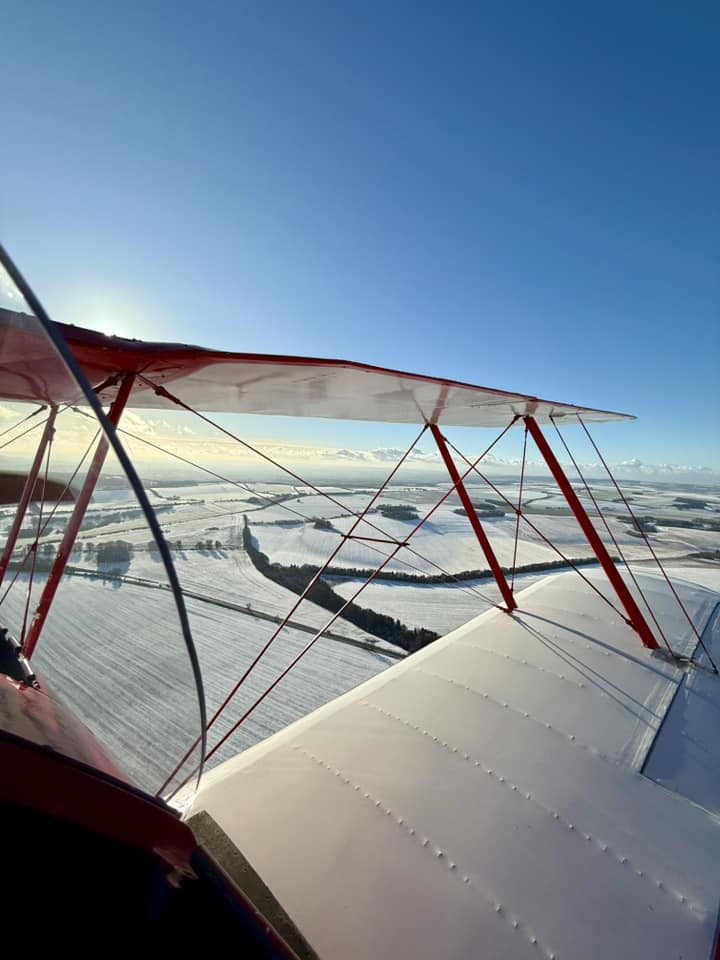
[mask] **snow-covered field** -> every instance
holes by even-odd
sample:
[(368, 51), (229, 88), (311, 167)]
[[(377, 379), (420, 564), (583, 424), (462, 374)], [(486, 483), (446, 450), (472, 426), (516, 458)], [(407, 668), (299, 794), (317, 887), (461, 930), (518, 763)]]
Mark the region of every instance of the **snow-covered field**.
[[(443, 635), (482, 613), (492, 606), (502, 603), (500, 593), (494, 579), (459, 581), (453, 584), (420, 584), (386, 581), (375, 581), (363, 590), (356, 602), (361, 605), (397, 618), (409, 627), (425, 627)], [(345, 598), (351, 597), (364, 581), (355, 579), (327, 579), (335, 591)], [(545, 574), (520, 574), (515, 578), (515, 591), (523, 590), (542, 579)]]
[[(294, 593), (266, 578), (259, 573), (242, 549), (205, 552), (191, 550), (180, 553), (173, 551), (176, 568), (183, 590), (246, 607), (252, 611), (283, 618), (299, 598)], [(128, 576), (166, 582), (165, 570), (158, 554), (136, 551), (126, 572)], [(294, 621), (319, 629), (325, 625), (333, 614), (305, 599), (293, 616)], [(383, 642), (343, 619), (338, 619), (332, 626), (331, 632), (384, 647)]]
[[(157, 516), (167, 539), (188, 549), (207, 537), (226, 545), (239, 544), (243, 516), (247, 516), (260, 549), (274, 562), (322, 564), (369, 502), (370, 493), (329, 488), (334, 502), (297, 486), (265, 484), (244, 491), (232, 484), (205, 483), (149, 488), (151, 500), (160, 510)], [(655, 548), (663, 557), (680, 557), (699, 549), (714, 550), (719, 539), (716, 531), (667, 526), (661, 520), (696, 522), (720, 519), (720, 494), (689, 494), (675, 489), (633, 488), (628, 494), (637, 515), (652, 518), (658, 529), (650, 535)], [(465, 515), (456, 513), (460, 503), (454, 494), (446, 500), (411, 538), (412, 552), (405, 547), (387, 564), (390, 570), (437, 572), (441, 569), (455, 573), (487, 566)], [(588, 545), (557, 489), (546, 481), (526, 481), (522, 502), (533, 525), (573, 559), (590, 555)], [(382, 495), (381, 504), (408, 504), (416, 509), (418, 520), (392, 520), (374, 512), (352, 532), (365, 538), (406, 537), (448, 489), (447, 482), (434, 485), (392, 487)], [(91, 528), (99, 514), (119, 505), (133, 507), (124, 490), (99, 490), (80, 538), (101, 542), (122, 537), (137, 546), (147, 541), (147, 528), (142, 518), (118, 521)], [(483, 518), (483, 524), (500, 562), (508, 567), (513, 561), (516, 520), (511, 508), (495, 492), (477, 483), (467, 487), (474, 501), (488, 500), (506, 512), (502, 518)], [(626, 516), (625, 508), (610, 485), (591, 487), (623, 552), (631, 559), (641, 559), (648, 555), (647, 547), (620, 518)], [(391, 548), (382, 543), (356, 540), (344, 544), (335, 565), (373, 569)], [(520, 523), (519, 565), (555, 560), (557, 554), (525, 520)], [(518, 500), (518, 481), (497, 483), (498, 488), (513, 504)], [(333, 529), (315, 529), (315, 519), (330, 521)], [(615, 550), (599, 518), (596, 523), (606, 543)], [(281, 503), (268, 503), (261, 498), (289, 497)], [(63, 505), (57, 515), (66, 515), (70, 507)]]
[[(148, 584), (65, 576), (34, 663), (143, 786), (154, 791), (199, 733), (193, 683), (171, 595), (153, 585), (167, 580), (156, 552), (148, 549), (149, 532), (143, 517), (115, 520), (110, 509), (136, 506), (125, 490), (100, 488), (88, 517), (94, 523), (103, 513), (114, 522), (82, 530), (72, 564), (93, 571), (97, 563), (87, 545), (123, 539), (133, 545), (132, 557), (120, 572)], [(371, 499), (367, 489), (330, 488), (336, 504), (300, 486), (264, 484), (243, 492), (231, 483), (151, 486), (151, 503), (167, 508), (158, 513), (184, 591), (202, 670), (210, 715), (278, 626), (267, 618), (284, 618), (298, 597), (260, 574), (242, 548), (243, 517), (247, 516), (255, 543), (274, 563), (322, 565), (336, 546), (343, 545), (332, 566), (373, 570), (393, 548), (386, 543), (343, 539), (349, 531), (368, 538), (407, 538), (419, 520), (396, 520), (374, 513), (356, 527), (356, 516)], [(383, 653), (383, 643), (341, 618), (331, 627), (334, 634), (375, 648), (361, 649), (323, 637), (212, 759), (214, 764), (263, 738), (395, 662)], [(498, 603), (499, 593), (492, 578), (436, 585), (378, 580), (363, 591), (357, 603), (415, 627), (446, 633)], [(629, 490), (635, 512), (658, 521), (650, 540), (676, 576), (720, 588), (720, 564), (692, 565), (686, 558), (699, 550), (716, 551), (720, 541), (717, 531), (663, 526), (662, 518), (695, 521), (720, 518), (720, 495), (703, 492), (695, 500), (685, 491), (646, 487)], [(441, 505), (409, 542), (388, 564), (388, 570), (427, 574), (484, 569), (488, 565), (455, 496)], [(210, 745), (271, 683), (313, 637), (299, 628), (320, 629), (332, 615), (316, 605), (305, 601), (292, 618), (297, 627), (283, 630), (221, 722), (210, 733)], [(547, 480), (526, 482), (522, 498), (532, 521), (572, 559), (589, 557), (590, 549), (555, 488)], [(634, 561), (648, 558), (647, 546), (619, 519), (621, 507), (611, 487), (592, 487), (625, 554)], [(390, 487), (379, 504), (412, 505), (422, 518), (447, 489), (447, 483)], [(505, 515), (481, 520), (501, 564), (512, 564), (517, 519), (505, 505)], [(557, 561), (557, 553), (521, 522), (517, 565)], [(17, 634), (23, 617), (24, 583), (22, 576), (0, 609), (3, 621)], [(336, 594), (349, 599), (363, 582), (356, 577), (330, 580)], [(498, 495), (479, 485), (470, 485), (471, 499), (498, 502)], [(497, 483), (503, 494), (515, 503), (520, 489), (517, 479)], [(517, 574), (518, 591), (537, 582), (542, 571)], [(248, 502), (258, 495), (289, 498), (281, 503)], [(314, 525), (316, 519), (330, 520), (331, 530)], [(55, 544), (61, 539), (56, 528), (48, 540)], [(13, 514), (6, 509), (2, 514), (7, 527)], [(210, 539), (211, 549), (196, 547)]]
[[(487, 568), (487, 563), (465, 515), (456, 513), (457, 504), (445, 503), (413, 534), (409, 545), (412, 549), (403, 548), (386, 566), (390, 570), (430, 574), (445, 571), (452, 573)], [(321, 565), (356, 521), (351, 516), (333, 519), (333, 530), (317, 529), (311, 524), (286, 526), (257, 524), (255, 516), (249, 516), (252, 532), (260, 549), (273, 561), (284, 564), (299, 563)], [(591, 551), (574, 518), (569, 516), (531, 515), (532, 524), (571, 559), (591, 557)], [(719, 537), (711, 532), (659, 527), (659, 533), (653, 536), (654, 547), (664, 556), (684, 554), (698, 548), (706, 548)], [(346, 541), (332, 565), (373, 569), (391, 552), (392, 546), (376, 542)], [(516, 518), (507, 514), (503, 517), (483, 518), (482, 523), (500, 563), (508, 567), (513, 564)], [(373, 514), (353, 529), (353, 535), (376, 539), (384, 536), (404, 540), (420, 520), (394, 520)], [(517, 565), (556, 561), (559, 555), (525, 521), (521, 521)], [(631, 559), (641, 559), (649, 555), (647, 547), (640, 539), (631, 535), (629, 525), (609, 517), (609, 525), (624, 554)], [(604, 528), (599, 531), (610, 550), (616, 552), (611, 539)]]
[[(171, 595), (163, 591), (125, 583), (93, 581), (78, 577), (65, 577), (33, 661), (40, 675), (82, 718), (136, 782), (152, 792), (156, 790), (200, 732), (196, 691)], [(237, 753), (396, 662), (385, 655), (322, 638), (214, 757), (213, 764)], [(276, 628), (274, 623), (192, 599), (186, 601), (199, 658), (210, 717)], [(313, 637), (288, 627), (282, 631), (241, 690), (240, 695), (211, 734), (210, 744), (259, 696)], [(2, 607), (4, 622), (21, 623), (25, 591), (13, 589)]]

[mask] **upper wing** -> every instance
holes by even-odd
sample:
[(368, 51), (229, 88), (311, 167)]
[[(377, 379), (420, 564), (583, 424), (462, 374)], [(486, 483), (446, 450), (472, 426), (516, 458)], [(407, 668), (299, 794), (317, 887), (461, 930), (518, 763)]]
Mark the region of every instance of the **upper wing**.
[[(167, 408), (168, 401), (154, 393), (152, 385), (164, 386), (193, 408), (209, 412), (230, 412), (405, 423), (441, 423), (446, 426), (505, 427), (514, 416), (532, 415), (539, 421), (580, 413), (587, 422), (632, 419), (629, 415), (542, 400), (536, 397), (346, 361), (222, 352), (178, 344), (152, 343), (107, 336), (72, 326), (57, 325), (91, 384), (98, 386), (114, 375), (132, 372), (140, 373), (128, 406), (139, 408)], [(56, 402), (72, 401), (71, 385), (46, 383), (40, 358), (34, 357), (31, 368), (16, 371), (16, 377), (5, 376), (4, 399), (23, 399), (28, 379), (34, 384), (28, 395), (35, 401), (45, 393)], [(21, 336), (22, 314), (0, 311), (11, 316), (16, 336)], [(115, 398), (115, 384), (99, 391), (104, 403)], [(32, 358), (31, 343), (25, 353)]]

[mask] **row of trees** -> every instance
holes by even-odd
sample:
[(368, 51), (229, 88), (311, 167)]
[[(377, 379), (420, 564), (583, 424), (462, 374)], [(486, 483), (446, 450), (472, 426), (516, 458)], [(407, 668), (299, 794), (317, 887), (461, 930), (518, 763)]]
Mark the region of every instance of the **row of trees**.
[[(211, 552), (210, 551), (223, 549), (222, 541), (209, 538), (205, 540), (198, 540), (193, 546), (194, 550)], [(184, 548), (183, 543), (180, 539), (176, 541), (168, 541), (169, 547), (179, 553), (183, 552)], [(153, 539), (147, 542), (147, 549), (150, 554), (156, 555), (159, 553), (156, 542)]]
[[(499, 518), (505, 516), (505, 511), (496, 504), (490, 501), (477, 501), (472, 504), (478, 518)], [(465, 515), (465, 511), (462, 507), (454, 510), (454, 514)]]
[(214, 550), (221, 550), (223, 546), (222, 542), (218, 540), (207, 539), (206, 541), (196, 541), (195, 549), (199, 551), (205, 551), (210, 552)]
[[(445, 584), (469, 580), (490, 579), (494, 576), (488, 568), (462, 571), (455, 573), (424, 574), (384, 569), (377, 575), (376, 580), (403, 582), (422, 584)], [(560, 559), (556, 560), (545, 560), (519, 565), (515, 569), (515, 574), (545, 571), (543, 570), (570, 568), (571, 564), (567, 561)], [(356, 567), (340, 567), (330, 566), (326, 574), (331, 577), (354, 579), (365, 579), (371, 571), (366, 568)], [(573, 559), (572, 565), (578, 567), (597, 563), (597, 556)], [(512, 567), (500, 566), (503, 573), (509, 576), (512, 572)]]
[(126, 541), (120, 540), (109, 541), (98, 544), (95, 554), (98, 566), (111, 563), (119, 565), (129, 564), (132, 558), (133, 552), (132, 544)]
[(413, 505), (403, 504), (382, 504), (376, 509), (384, 518), (398, 520), (402, 521), (407, 520), (413, 520), (420, 519), (417, 510)]
[[(367, 632), (412, 652), (437, 639), (439, 634), (423, 628), (409, 628), (398, 620), (351, 602), (343, 611), (341, 616)], [(297, 565), (283, 566), (273, 562), (254, 545), (249, 525), (246, 516), (243, 534), (243, 545), (252, 562), (263, 575), (297, 594), (302, 594), (319, 571), (318, 567), (310, 565)], [(318, 580), (307, 593), (307, 598), (333, 613), (342, 609), (346, 603), (345, 599), (335, 593), (326, 581)]]
[(696, 517), (690, 518), (638, 516), (636, 518), (626, 517), (617, 517), (620, 522), (631, 525), (635, 530), (647, 532), (656, 532), (658, 525), (666, 527), (720, 532), (720, 519), (709, 517)]

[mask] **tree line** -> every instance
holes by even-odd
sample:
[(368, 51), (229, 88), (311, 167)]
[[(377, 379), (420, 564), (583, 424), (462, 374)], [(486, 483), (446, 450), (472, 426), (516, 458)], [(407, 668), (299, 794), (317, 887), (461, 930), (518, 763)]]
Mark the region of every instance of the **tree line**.
[[(494, 576), (489, 569), (483, 568), (450, 573), (425, 574), (383, 569), (377, 576), (376, 580), (403, 582), (419, 584), (445, 584), (470, 580), (490, 579)], [(545, 560), (519, 565), (515, 569), (515, 574), (584, 566), (598, 563), (597, 557), (594, 556), (566, 561), (561, 559), (553, 560)], [(326, 574), (331, 577), (354, 579), (365, 578), (371, 573), (367, 568), (330, 566)], [(509, 566), (500, 566), (504, 575), (511, 575), (513, 568)]]
[[(409, 628), (397, 619), (350, 602), (340, 615), (346, 620), (371, 634), (401, 647), (409, 652), (417, 650), (438, 638), (438, 634), (424, 628)], [(259, 572), (271, 580), (297, 594), (302, 594), (319, 571), (319, 567), (307, 564), (286, 566), (270, 562), (269, 558), (254, 545), (249, 524), (245, 516), (242, 539), (244, 549)], [(346, 600), (334, 592), (327, 582), (320, 579), (309, 588), (307, 598), (333, 613), (339, 612), (346, 605)]]

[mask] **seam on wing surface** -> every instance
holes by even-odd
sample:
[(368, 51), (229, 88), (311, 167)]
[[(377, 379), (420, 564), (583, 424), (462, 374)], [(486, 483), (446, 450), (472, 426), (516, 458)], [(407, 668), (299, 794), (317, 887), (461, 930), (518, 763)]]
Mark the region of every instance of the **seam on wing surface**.
[(493, 781), (503, 786), (539, 807), (557, 824), (574, 833), (587, 849), (593, 849), (602, 854), (610, 857), (620, 865), (634, 872), (637, 878), (643, 880), (662, 892), (670, 896), (697, 916), (705, 917), (705, 910), (689, 902), (687, 896), (671, 889), (661, 880), (650, 876), (629, 858), (618, 853), (603, 841), (579, 829), (576, 824), (569, 822), (556, 811), (548, 807), (531, 794), (505, 778), (468, 753), (417, 725), (369, 701), (363, 700), (360, 705), (367, 707), (427, 738), (446, 751), (456, 756), (491, 777)]
[[(587, 685), (581, 681), (574, 680), (564, 675), (532, 662), (525, 658), (519, 659), (508, 654), (500, 653), (490, 648), (478, 645), (477, 642), (461, 641), (456, 641), (455, 645), (475, 652), (487, 654), (511, 662), (516, 665), (521, 665), (555, 677), (575, 687), (587, 689)], [(579, 668), (570, 664), (571, 668), (579, 672)], [(607, 695), (601, 690), (602, 695)]]
[(431, 853), (436, 862), (444, 865), (449, 874), (456, 876), (460, 882), (472, 889), (493, 908), (493, 913), (525, 937), (531, 945), (543, 950), (548, 960), (555, 960), (555, 953), (541, 945), (537, 936), (527, 929), (514, 914), (489, 895), (478, 888), (470, 875), (462, 872), (455, 861), (451, 859), (448, 852), (431, 843), (430, 839), (420, 833), (402, 817), (398, 815), (360, 785), (347, 776), (343, 771), (319, 758), (300, 744), (294, 744), (292, 748), (340, 780), (345, 785), (361, 795), (364, 800), (371, 804), (420, 845)]
[(539, 719), (511, 705), (506, 701), (499, 701), (486, 692), (477, 689), (462, 682), (428, 670), (415, 667), (415, 672), (444, 682), (460, 688), (482, 699), (496, 707), (509, 710), (518, 715), (570, 742), (576, 747), (612, 764), (626, 768), (626, 765), (602, 752), (595, 747), (579, 742), (575, 735), (567, 733), (554, 726), (550, 723)]
[[(573, 656), (561, 650), (555, 650), (552, 644), (548, 644), (548, 649), (558, 657), (567, 663), (569, 669), (585, 677), (582, 681), (573, 679), (564, 674), (549, 669), (526, 659), (518, 659), (509, 655), (470, 642), (458, 641), (456, 645), (477, 652), (489, 654), (499, 659), (503, 659), (515, 665), (527, 667), (560, 680), (575, 688), (583, 689), (588, 696), (597, 696), (603, 699), (612, 699), (623, 709), (629, 711), (639, 719), (638, 715), (628, 704), (623, 702), (621, 698), (632, 701), (638, 709), (650, 715), (653, 719), (661, 721), (663, 717), (606, 677), (601, 675), (591, 667), (581, 661), (576, 664), (572, 662)], [(600, 686), (600, 680), (616, 692), (609, 693)], [(668, 684), (677, 683), (673, 678), (668, 678)]]

